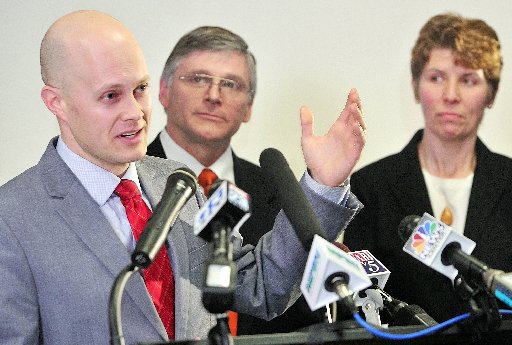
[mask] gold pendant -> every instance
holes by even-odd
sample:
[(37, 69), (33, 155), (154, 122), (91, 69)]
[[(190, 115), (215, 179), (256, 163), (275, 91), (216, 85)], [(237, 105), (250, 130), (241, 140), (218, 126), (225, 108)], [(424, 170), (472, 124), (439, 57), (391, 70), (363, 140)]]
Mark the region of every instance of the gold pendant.
[(453, 222), (453, 214), (450, 208), (449, 207), (445, 207), (442, 212), (441, 217), (441, 221), (447, 225), (451, 226)]

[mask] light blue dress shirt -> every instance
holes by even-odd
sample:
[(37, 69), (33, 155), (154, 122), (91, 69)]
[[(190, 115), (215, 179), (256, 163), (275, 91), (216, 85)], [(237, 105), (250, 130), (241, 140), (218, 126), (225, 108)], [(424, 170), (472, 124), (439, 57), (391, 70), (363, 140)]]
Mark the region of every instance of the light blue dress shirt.
[[(106, 170), (92, 163), (71, 151), (60, 137), (56, 148), (58, 153), (97, 204), (111, 225), (114, 231), (126, 248), (131, 253), (135, 247), (135, 242), (125, 209), (120, 199), (114, 192), (121, 179), (117, 176)], [(144, 200), (151, 210), (151, 207), (141, 188), (137, 173), (136, 168), (134, 163), (130, 163), (128, 169), (122, 179), (129, 179), (135, 182)]]

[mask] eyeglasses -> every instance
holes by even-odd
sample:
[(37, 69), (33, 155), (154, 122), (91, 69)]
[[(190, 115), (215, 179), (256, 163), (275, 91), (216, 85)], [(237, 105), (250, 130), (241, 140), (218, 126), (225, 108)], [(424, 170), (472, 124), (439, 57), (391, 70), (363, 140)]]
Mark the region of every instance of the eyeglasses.
[(234, 80), (213, 76), (205, 74), (189, 74), (191, 75), (179, 76), (178, 79), (184, 81), (188, 85), (194, 88), (199, 89), (209, 89), (213, 85), (218, 85), (222, 93), (228, 96), (237, 96), (247, 92), (252, 92), (245, 85), (238, 82)]

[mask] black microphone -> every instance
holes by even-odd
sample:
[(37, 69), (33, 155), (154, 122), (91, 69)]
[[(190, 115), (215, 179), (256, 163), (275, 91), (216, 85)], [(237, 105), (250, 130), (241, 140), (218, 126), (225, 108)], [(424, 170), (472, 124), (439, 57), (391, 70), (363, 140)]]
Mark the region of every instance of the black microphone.
[(184, 167), (174, 170), (168, 178), (162, 198), (155, 209), (137, 243), (131, 257), (134, 265), (143, 268), (147, 268), (152, 262), (163, 244), (167, 238), (169, 232), (184, 205), (196, 191), (197, 181), (194, 172), (187, 168)]
[(365, 290), (359, 292), (356, 296), (356, 305), (361, 307), (367, 322), (381, 327), (380, 310), (386, 310), (389, 316), (388, 326), (400, 326), (419, 325), (429, 327), (439, 324), (421, 308), (417, 305), (410, 305), (392, 297), (377, 284), (377, 278), (372, 278), (374, 284)]
[[(453, 280), (457, 271), (469, 282), (490, 290), (499, 299), (508, 305), (512, 307), (512, 274), (490, 268), (483, 262), (468, 254), (472, 251), (475, 245), (473, 241), (464, 236), (453, 231), (446, 225), (426, 213), (421, 217), (413, 215), (406, 216), (399, 224), (398, 233), (404, 243), (404, 251), (425, 264)], [(413, 242), (420, 243), (421, 240), (426, 244), (422, 249), (415, 249)]]
[(303, 247), (309, 254), (301, 284), (301, 290), (311, 310), (315, 310), (326, 305), (339, 300), (347, 310), (354, 311), (353, 292), (365, 288), (371, 284), (362, 267), (353, 257), (344, 252), (334, 244), (327, 241), (325, 232), (320, 223), (305, 194), (282, 153), (275, 148), (267, 148), (260, 154), (260, 164), (263, 170), (277, 188), (283, 210), (295, 231)]
[(426, 313), (427, 312), (417, 305), (410, 305), (392, 297), (380, 288), (381, 287), (376, 286), (383, 298), (383, 302), (384, 306), (390, 315), (391, 319), (388, 326), (397, 326), (420, 325), (428, 327), (434, 326), (438, 324), (431, 316)]
[(260, 164), (263, 170), (277, 188), (283, 210), (295, 231), (299, 239), (305, 250), (309, 251), (315, 234), (326, 239), (325, 232), (307, 199), (305, 194), (282, 153), (276, 149), (272, 148), (268, 148), (263, 150), (259, 158)]
[(233, 230), (239, 228), (247, 219), (250, 215), (251, 210), (250, 203), (250, 196), (230, 182), (221, 180), (216, 180), (210, 189), (210, 197), (196, 216), (194, 227), (194, 233), (209, 242), (213, 242), (213, 251), (206, 268), (204, 275), (202, 300), (205, 307), (209, 312), (218, 314), (223, 313), (230, 309), (233, 301), (236, 284), (237, 267), (233, 261), (231, 235)]

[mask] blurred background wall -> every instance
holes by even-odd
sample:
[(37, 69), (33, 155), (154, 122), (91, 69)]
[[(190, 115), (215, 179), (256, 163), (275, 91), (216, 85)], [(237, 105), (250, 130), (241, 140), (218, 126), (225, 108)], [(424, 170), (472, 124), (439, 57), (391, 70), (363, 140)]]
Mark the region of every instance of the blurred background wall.
[(511, 120), (512, 112), (512, 27), (511, 23), (512, 2), (507, 0), (463, 0), (435, 1), (413, 0), (362, 0), (356, 1), (336, 0), (300, 1), (294, 0), (262, 1), (216, 0), (157, 0), (147, 1), (119, 0), (103, 1), (33, 0), (9, 2), (1, 0), (0, 22), (3, 26), (0, 52), (1, 90), (0, 113), (0, 185), (38, 162), (50, 138), (58, 134), (58, 126), (53, 114), (46, 109), (39, 95), (42, 84), (39, 69), (39, 44), (46, 30), (59, 16), (78, 9), (96, 9), (109, 13), (127, 25), (141, 42), (152, 79), (153, 116), (149, 140), (153, 139), (166, 122), (158, 98), (158, 82), (163, 65), (171, 49), (183, 34), (201, 25), (219, 25), (238, 33), (246, 40), (257, 59), (258, 75), (258, 88), (251, 121), (243, 126), (234, 138), (233, 145), (237, 154), (257, 163), (261, 151), (267, 147), (276, 147), (284, 153), (297, 176), (302, 173), (304, 166), (300, 145), (299, 107), (307, 104), (316, 115), (316, 134), (323, 134), (337, 117), (351, 88), (356, 86), (362, 98), (367, 125), (367, 145), (357, 168), (400, 150), (423, 123), (421, 110), (415, 102), (410, 84), (409, 62), (411, 49), (422, 25), (433, 15), (448, 11), (483, 19), (496, 29), (501, 41), (504, 63), (501, 85), (493, 108), (487, 111), (480, 129), (480, 137), (493, 151), (512, 156)]

